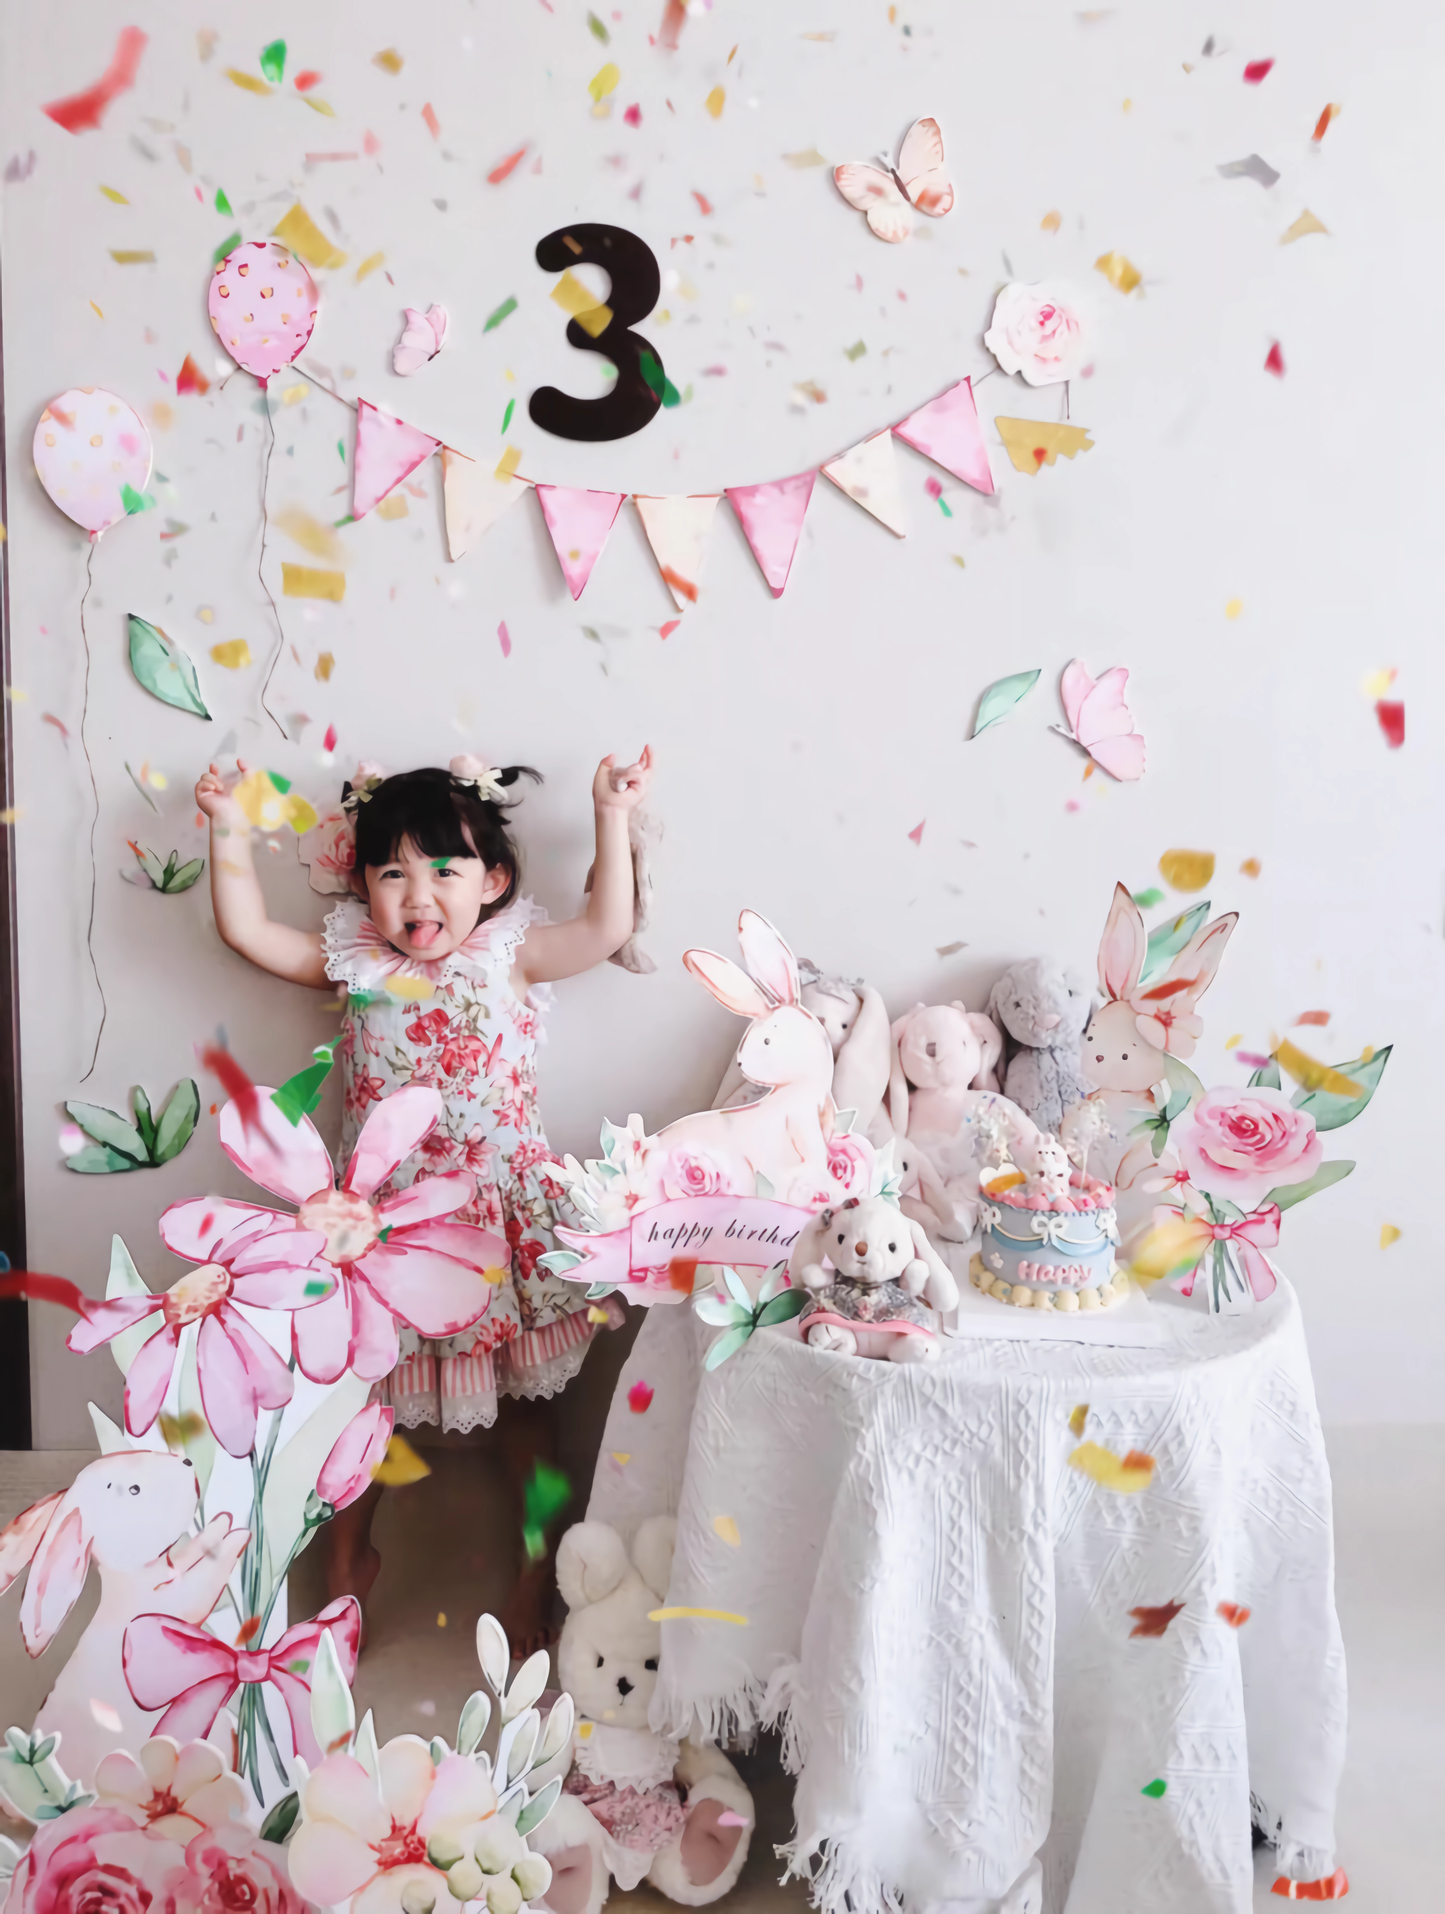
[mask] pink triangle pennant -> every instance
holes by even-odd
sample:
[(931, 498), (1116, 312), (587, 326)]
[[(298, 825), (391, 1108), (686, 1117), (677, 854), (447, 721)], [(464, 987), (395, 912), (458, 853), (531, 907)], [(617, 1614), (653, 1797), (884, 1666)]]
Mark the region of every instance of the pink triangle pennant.
[(655, 496), (634, 494), (634, 501), (663, 579), (669, 587), (679, 612), (697, 602), (704, 547), (720, 495)]
[(353, 517), (359, 520), (438, 448), (440, 441), (363, 399), (359, 399), (354, 459), (353, 496)]
[(904, 537), (907, 530), (891, 430), (886, 427), (820, 467), (823, 474), (898, 537)]
[(801, 533), (816, 474), (811, 470), (783, 480), (747, 486), (726, 488), (726, 494), (774, 597), (781, 597), (787, 583)]
[(565, 580), (575, 602), (581, 596), (617, 516), (625, 494), (564, 487), (539, 483), (535, 488)]
[(964, 378), (951, 388), (892, 427), (893, 432), (939, 466), (982, 493), (993, 494), (995, 487), (969, 377)]

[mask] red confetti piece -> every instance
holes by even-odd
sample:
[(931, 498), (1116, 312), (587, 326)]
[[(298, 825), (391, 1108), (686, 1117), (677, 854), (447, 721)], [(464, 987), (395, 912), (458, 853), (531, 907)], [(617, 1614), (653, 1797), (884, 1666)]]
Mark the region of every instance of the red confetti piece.
[(1331, 1876), (1312, 1882), (1301, 1883), (1281, 1877), (1277, 1878), (1271, 1889), (1272, 1895), (1298, 1900), (1332, 1900), (1345, 1897), (1349, 1891), (1348, 1878), (1343, 1868), (1337, 1868)]
[(1243, 76), (1245, 83), (1256, 85), (1260, 84), (1268, 74), (1276, 61), (1272, 58), (1252, 62), (1246, 65)]
[(440, 135), (440, 125), (432, 105), (428, 101), (421, 110), (423, 119), (434, 139), (438, 139)]
[(368, 129), (364, 135), (363, 148), (368, 157), (374, 157), (381, 149), (382, 143), (374, 133)]
[(632, 1413), (642, 1415), (649, 1409), (654, 1399), (655, 1391), (647, 1382), (639, 1380), (630, 1387), (628, 1394), (628, 1405)]
[(261, 1626), (261, 1616), (252, 1616), (245, 1621), (237, 1632), (234, 1639), (234, 1645), (238, 1647), (244, 1647), (255, 1637)]
[(1235, 1052), (1236, 1060), (1246, 1065), (1253, 1070), (1266, 1068), (1271, 1060), (1268, 1056), (1240, 1050)]
[(1169, 1603), (1155, 1607), (1142, 1606), (1131, 1609), (1129, 1613), (1136, 1620), (1136, 1625), (1130, 1632), (1130, 1639), (1138, 1637), (1151, 1638), (1162, 1637), (1173, 1619), (1182, 1611), (1184, 1603)]
[(188, 353), (176, 378), (176, 390), (178, 394), (193, 392), (203, 395), (208, 391), (211, 381), (201, 373), (192, 356)]
[(305, 93), (319, 83), (323, 76), (320, 71), (308, 69), (298, 73), (295, 77), (294, 84), (297, 90)]
[(700, 192), (695, 189), (691, 189), (691, 195), (697, 203), (701, 214), (705, 216), (711, 215), (714, 209), (709, 200)]
[(624, 123), (633, 128), (640, 127), (642, 118), (640, 104), (635, 103), (627, 108), (623, 115)]
[(1264, 369), (1278, 377), (1283, 378), (1285, 371), (1285, 367), (1280, 344), (1276, 341), (1272, 344), (1264, 364)]
[(1306, 1025), (1320, 1027), (1324, 1027), (1329, 1024), (1331, 1015), (1328, 1011), (1307, 1011), (1299, 1016), (1296, 1020), (1296, 1026)]
[(1334, 116), (1334, 109), (1332, 105), (1327, 105), (1319, 117), (1311, 137), (1313, 142), (1318, 143), (1322, 140)]
[(67, 1279), (36, 1272), (19, 1271), (0, 1276), (0, 1298), (24, 1297), (29, 1300), (46, 1302), (69, 1309), (79, 1316), (87, 1316), (87, 1303), (77, 1286)]
[(512, 644), (506, 623), (502, 620), (498, 627), (498, 636), (503, 658), (511, 656)]
[(488, 183), (496, 185), (506, 180), (528, 151), (528, 146), (524, 145), (500, 162), (487, 176)]
[(1376, 702), (1375, 708), (1380, 727), (1389, 748), (1400, 749), (1405, 741), (1405, 712), (1403, 702), (1381, 700)]
[(1217, 1605), (1216, 1612), (1231, 1627), (1237, 1629), (1243, 1626), (1248, 1620), (1252, 1612), (1249, 1607), (1229, 1602), (1222, 1602)]
[(675, 1258), (668, 1263), (668, 1274), (669, 1284), (672, 1289), (686, 1295), (691, 1295), (698, 1265), (697, 1259), (687, 1259)]
[(940, 498), (942, 493), (942, 486), (940, 481), (934, 477), (930, 477), (925, 480), (924, 489), (929, 497), (936, 500)]
[(138, 27), (127, 27), (120, 33), (111, 64), (100, 80), (87, 89), (43, 106), (42, 111), (56, 123), (73, 134), (89, 129), (100, 129), (103, 112), (118, 94), (133, 87), (140, 59), (147, 44), (147, 35)]
[(323, 742), (323, 749), (328, 753), (334, 751), (337, 741), (337, 730), (334, 723), (327, 728)]
[(677, 629), (681, 622), (679, 617), (666, 622), (660, 628), (660, 636), (665, 640)]
[(686, 17), (685, 0), (665, 0), (663, 17), (656, 42), (666, 50), (677, 50), (680, 32)]
[(926, 822), (926, 818), (907, 834), (909, 838), (916, 846), (920, 846)]
[(58, 717), (47, 712), (42, 714), (42, 721), (55, 727), (68, 747), (70, 740), (70, 735), (66, 726)]
[(671, 565), (661, 567), (661, 578), (675, 591), (691, 603), (696, 603), (698, 594), (697, 586), (683, 577)]

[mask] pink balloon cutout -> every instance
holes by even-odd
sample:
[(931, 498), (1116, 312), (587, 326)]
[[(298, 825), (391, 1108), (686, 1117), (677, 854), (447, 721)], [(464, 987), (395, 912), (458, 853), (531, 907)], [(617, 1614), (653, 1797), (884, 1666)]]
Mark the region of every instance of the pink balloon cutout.
[(32, 452), (37, 475), (53, 502), (94, 538), (128, 515), (122, 489), (127, 485), (140, 495), (151, 478), (152, 450), (147, 428), (133, 408), (115, 394), (100, 388), (69, 388), (44, 408), (34, 434)]
[(286, 247), (271, 241), (252, 241), (239, 246), (216, 266), (208, 291), (208, 312), (219, 342), (237, 363), (264, 383), (269, 377), (294, 361), (310, 339), (317, 318), (318, 291), (306, 266)]

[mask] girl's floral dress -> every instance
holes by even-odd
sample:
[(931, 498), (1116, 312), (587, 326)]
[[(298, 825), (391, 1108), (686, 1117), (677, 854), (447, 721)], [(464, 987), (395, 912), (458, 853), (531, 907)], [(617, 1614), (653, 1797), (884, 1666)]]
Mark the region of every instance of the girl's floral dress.
[(529, 1398), (556, 1394), (578, 1370), (595, 1327), (581, 1288), (537, 1268), (539, 1258), (556, 1247), (552, 1226), (572, 1219), (538, 1115), (534, 1059), (544, 986), (523, 1003), (511, 989), (510, 972), (529, 924), (547, 920), (531, 899), (521, 898), (483, 923), (456, 951), (432, 964), (408, 958), (383, 938), (360, 899), (343, 900), (327, 917), (323, 937), (327, 975), (349, 991), (337, 1052), (343, 1068), (343, 1122), (339, 1161), (346, 1163), (370, 1106), (406, 1083), (434, 1086), (444, 1098), (444, 1119), (377, 1197), (433, 1175), (465, 1170), (476, 1178), (475, 1196), (456, 1216), (505, 1236), (512, 1255), (483, 1320), (458, 1336), (431, 1342), (402, 1326), (400, 1362), (377, 1390), (404, 1428), (430, 1422), (455, 1431), (490, 1425), (496, 1418), (498, 1393)]

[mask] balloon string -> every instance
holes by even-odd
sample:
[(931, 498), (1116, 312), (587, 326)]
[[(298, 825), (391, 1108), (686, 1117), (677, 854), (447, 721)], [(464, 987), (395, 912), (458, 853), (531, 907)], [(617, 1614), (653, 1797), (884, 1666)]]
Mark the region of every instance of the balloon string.
[(86, 586), (80, 602), (79, 616), (85, 657), (83, 697), (80, 733), (83, 754), (86, 760), (92, 792), (93, 806), (89, 838), (91, 881), (86, 946), (102, 1008), (90, 1065), (80, 1082), (87, 1082), (95, 1069), (101, 1040), (108, 1016), (108, 1006), (95, 955), (93, 937), (97, 896), (97, 869), (95, 851), (95, 838), (99, 812), (99, 798), (93, 763), (86, 740), (91, 666), (91, 655), (85, 618), (85, 608), (93, 583), (93, 562), (96, 540), (92, 534), (87, 555)]
[(358, 409), (356, 402), (348, 399), (320, 377), (318, 373), (295, 362), (294, 369), (298, 371), (314, 385), (355, 413)]
[(261, 484), (261, 539), (257, 570), (260, 584), (271, 606), (278, 634), (276, 649), (260, 693), (260, 704), (285, 739), (289, 735), (268, 704), (266, 695), (276, 668), (284, 651), (286, 641), (280, 613), (264, 575), (264, 562), (269, 523), (267, 503), (270, 464), (275, 445), (275, 431), (268, 390), (263, 386), (263, 396), (268, 421), (269, 437)]

